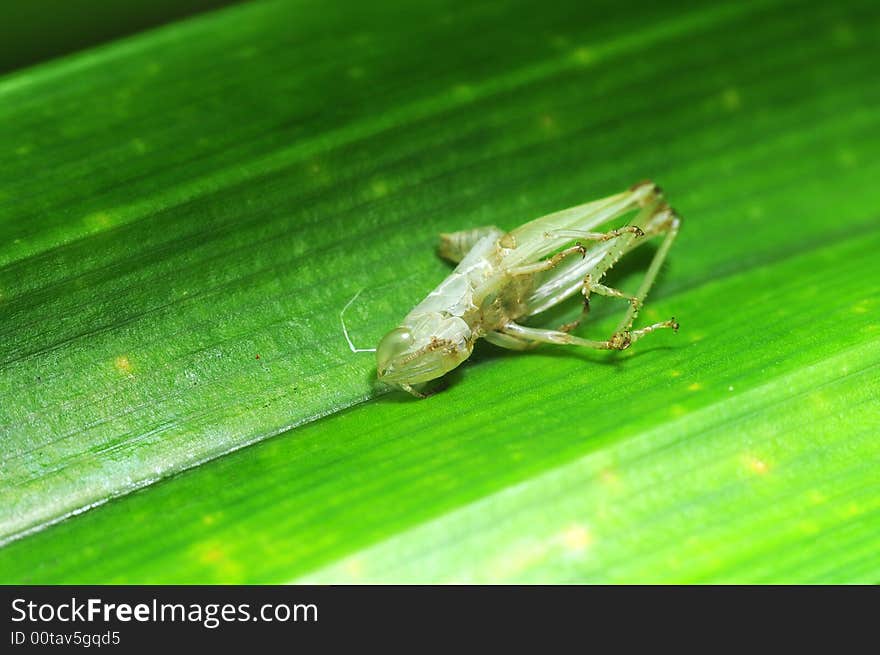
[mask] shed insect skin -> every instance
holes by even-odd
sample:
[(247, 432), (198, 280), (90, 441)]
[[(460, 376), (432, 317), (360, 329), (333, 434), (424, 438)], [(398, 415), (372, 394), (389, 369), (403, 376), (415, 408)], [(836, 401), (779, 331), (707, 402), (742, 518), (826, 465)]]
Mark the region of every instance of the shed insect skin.
[[(646, 180), (619, 194), (541, 217), (507, 233), (494, 226), (483, 227), (442, 235), (438, 254), (457, 264), (453, 272), (403, 319), (399, 326), (385, 335), (376, 349), (378, 379), (420, 397), (426, 397), (417, 387), (452, 370), (469, 357), (477, 339), (482, 338), (498, 346), (522, 351), (544, 343), (568, 345), (607, 350), (621, 350), (658, 329), (679, 329), (675, 318), (638, 329), (632, 326), (677, 234), (681, 220), (665, 201), (658, 185)], [(588, 340), (569, 334), (581, 319), (553, 330), (522, 326), (519, 322), (546, 310), (579, 293), (584, 296), (584, 316), (588, 312), (591, 293), (625, 300), (630, 307), (612, 335), (607, 340)], [(664, 237), (634, 296), (600, 284), (606, 273), (625, 255), (652, 237)], [(632, 212), (634, 218), (624, 227), (601, 232), (598, 227)]]

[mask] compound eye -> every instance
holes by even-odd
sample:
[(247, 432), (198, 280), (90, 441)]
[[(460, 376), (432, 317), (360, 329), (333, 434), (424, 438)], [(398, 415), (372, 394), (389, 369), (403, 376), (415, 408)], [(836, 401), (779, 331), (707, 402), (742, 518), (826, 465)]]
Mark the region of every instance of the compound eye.
[(379, 371), (384, 371), (392, 360), (407, 352), (413, 344), (414, 340), (410, 331), (406, 328), (401, 327), (391, 331), (381, 340), (377, 348), (377, 363)]

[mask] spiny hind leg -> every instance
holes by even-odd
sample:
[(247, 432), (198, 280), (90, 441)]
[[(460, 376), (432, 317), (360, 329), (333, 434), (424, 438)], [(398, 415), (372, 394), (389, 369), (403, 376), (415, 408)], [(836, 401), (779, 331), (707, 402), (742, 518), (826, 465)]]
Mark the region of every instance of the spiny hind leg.
[[(632, 326), (644, 304), (646, 296), (653, 284), (677, 234), (680, 224), (680, 217), (665, 205), (649, 222), (647, 226), (653, 234), (667, 234), (654, 256), (636, 294), (630, 295), (620, 290), (592, 281), (590, 274), (585, 277), (581, 291), (585, 301), (585, 308), (589, 308), (589, 298), (592, 293), (625, 300), (629, 303), (630, 307), (611, 337), (606, 343), (625, 344), (624, 348), (645, 334), (660, 328), (669, 327), (678, 330), (678, 324), (674, 319), (656, 324), (640, 330), (632, 331)], [(560, 327), (561, 331), (567, 332), (577, 327), (585, 313), (576, 322)]]
[(618, 289), (610, 287), (592, 280), (592, 275), (585, 275), (581, 289), (581, 294), (583, 295), (586, 307), (589, 307), (589, 298), (593, 293), (607, 297), (618, 298), (627, 301), (637, 312), (641, 305), (641, 301), (635, 296), (626, 293)]
[[(617, 289), (592, 281), (591, 276), (587, 275), (584, 280), (581, 291), (584, 298), (583, 307), (578, 319), (562, 325), (557, 330), (564, 332), (570, 332), (577, 328), (590, 312), (589, 298), (591, 293), (627, 300), (630, 304), (629, 320), (626, 330), (630, 328), (642, 305), (644, 294), (640, 297), (629, 295)], [(637, 226), (626, 226), (621, 228), (602, 233), (571, 230), (556, 230), (545, 234), (549, 237), (578, 238), (602, 242), (630, 235), (636, 238), (645, 236), (645, 232)], [(549, 270), (556, 267), (567, 257), (575, 253), (585, 257), (587, 250), (579, 241), (576, 245), (559, 252), (551, 258), (532, 264), (515, 267), (507, 271), (513, 275), (527, 275)], [(643, 210), (653, 235), (659, 233), (651, 219), (657, 210), (657, 201), (648, 199)]]
[(494, 226), (485, 226), (451, 233), (441, 233), (438, 248), (438, 254), (443, 258), (453, 263), (459, 263), (478, 241), (487, 236), (501, 237), (505, 233), (500, 229)]
[(646, 232), (659, 235), (666, 234), (654, 256), (635, 295), (626, 297), (630, 302), (630, 308), (618, 325), (615, 334), (629, 331), (638, 315), (648, 293), (653, 285), (677, 235), (681, 224), (681, 219), (676, 212), (667, 206), (653, 216), (646, 226)]
[(658, 323), (636, 330), (629, 330), (615, 333), (610, 339), (602, 341), (585, 339), (575, 336), (563, 331), (527, 327), (514, 323), (507, 324), (500, 332), (527, 341), (537, 344), (544, 343), (560, 345), (571, 345), (600, 350), (624, 350), (632, 344), (647, 335), (660, 329), (678, 329), (678, 323), (673, 319)]
[(619, 290), (600, 284), (592, 282), (590, 275), (587, 275), (582, 283), (581, 293), (583, 297), (583, 302), (581, 311), (578, 317), (574, 320), (570, 322), (562, 324), (557, 330), (563, 332), (569, 333), (576, 329), (588, 317), (590, 310), (590, 297), (591, 293), (628, 300), (631, 303), (635, 302), (635, 298), (626, 294)]

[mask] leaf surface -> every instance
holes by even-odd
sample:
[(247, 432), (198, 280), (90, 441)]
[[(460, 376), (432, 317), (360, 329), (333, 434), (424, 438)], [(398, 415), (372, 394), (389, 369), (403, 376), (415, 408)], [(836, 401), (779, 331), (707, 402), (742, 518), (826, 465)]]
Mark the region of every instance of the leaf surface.
[[(876, 493), (878, 310), (880, 90), (871, 78), (880, 22), (872, 3), (821, 4), (760, 2), (711, 7), (556, 3), (535, 14), (529, 3), (336, 5), (278, 2), (232, 7), (0, 79), (0, 141), (8, 154), (0, 165), (0, 530), (0, 577), (4, 582), (555, 581), (877, 581), (880, 501)], [(620, 356), (549, 348), (522, 355), (481, 347), (441, 393), (421, 403), (375, 389), (373, 358), (350, 353), (339, 329), (338, 310), (363, 287), (348, 317), (356, 343), (372, 345), (449, 271), (432, 253), (437, 233), (492, 223), (509, 229), (542, 214), (621, 190), (645, 176), (659, 181), (686, 222), (642, 319), (679, 318), (681, 333), (653, 335)], [(599, 337), (614, 326), (609, 304), (579, 333)], [(631, 285), (643, 260), (636, 260), (617, 279)]]

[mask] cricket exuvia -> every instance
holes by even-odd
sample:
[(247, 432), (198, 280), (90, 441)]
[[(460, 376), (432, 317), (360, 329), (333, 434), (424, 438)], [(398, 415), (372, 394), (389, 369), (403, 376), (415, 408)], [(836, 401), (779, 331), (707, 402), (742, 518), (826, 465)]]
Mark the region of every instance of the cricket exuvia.
[[(471, 354), (475, 343), (480, 337), (500, 347), (523, 351), (541, 344), (557, 344), (604, 350), (623, 350), (650, 333), (662, 329), (679, 330), (675, 318), (636, 329), (632, 327), (679, 230), (681, 219), (665, 200), (659, 186), (647, 180), (622, 193), (540, 217), (509, 232), (489, 226), (440, 235), (439, 255), (458, 265), (444, 281), (404, 317), (400, 325), (386, 334), (375, 349), (357, 349), (352, 343), (344, 324), (344, 312), (354, 299), (348, 302), (341, 315), (344, 335), (353, 352), (375, 351), (378, 380), (424, 398), (423, 385), (462, 364)], [(614, 332), (606, 340), (591, 340), (570, 334), (588, 313), (591, 294), (613, 297), (628, 303), (628, 309)], [(629, 294), (602, 284), (603, 278), (621, 258), (652, 237), (663, 237), (635, 294)], [(583, 298), (583, 309), (578, 320), (550, 329), (525, 326), (522, 322), (580, 293)], [(603, 227), (630, 214), (632, 218), (622, 227), (603, 231)]]

